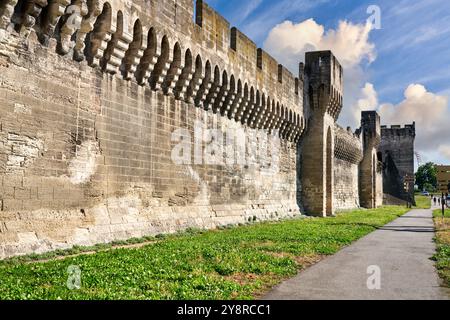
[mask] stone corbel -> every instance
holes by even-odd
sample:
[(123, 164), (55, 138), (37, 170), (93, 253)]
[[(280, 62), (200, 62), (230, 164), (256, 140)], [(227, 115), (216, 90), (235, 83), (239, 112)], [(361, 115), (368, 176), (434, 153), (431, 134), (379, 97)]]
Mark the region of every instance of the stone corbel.
[(222, 82), (220, 75), (219, 78), (212, 81), (212, 85), (210, 90), (206, 97), (204, 104), (204, 109), (207, 110), (214, 109), (214, 106), (217, 98), (221, 89), (222, 85), (221, 80)]
[(272, 123), (275, 116), (276, 115), (272, 114), (272, 104), (270, 101), (266, 107), (267, 108), (266, 111), (264, 118), (264, 119), (262, 122), (262, 127), (265, 129), (270, 129)]
[(59, 44), (58, 45), (58, 52), (64, 55), (70, 52), (70, 51), (74, 46), (75, 43), (72, 41), (72, 37), (76, 32), (81, 30), (83, 22), (85, 18), (89, 12), (86, 0), (79, 0), (72, 6), (67, 7), (66, 13), (68, 15), (67, 19), (61, 27)]
[(293, 123), (292, 122), (289, 129), (288, 136), (290, 141), (294, 141), (294, 138), (296, 133), (299, 128), (299, 126)]
[(237, 111), (243, 100), (244, 96), (243, 97), (244, 91), (244, 87), (238, 84), (235, 96), (234, 98), (228, 106), (225, 114), (229, 119), (233, 119)]
[(289, 141), (293, 141), (294, 135), (295, 132), (297, 127), (295, 123), (290, 122), (288, 126), (288, 129), (287, 136), (289, 140)]
[(17, 27), (17, 31), (23, 36), (27, 38), (31, 31), (31, 30), (35, 25), (38, 18), (41, 13), (43, 8), (48, 5), (47, 0), (26, 0), (23, 7), (21, 12), (16, 20), (13, 16), (14, 23)]
[(240, 103), (238, 104), (238, 108), (235, 109), (231, 116), (238, 122), (241, 122), (242, 118), (243, 120), (244, 115), (248, 108), (251, 103), (250, 98), (250, 93), (247, 91)]
[(260, 103), (260, 107), (259, 105), (260, 110), (255, 113), (255, 127), (262, 130), (264, 122), (263, 124), (267, 112), (266, 101), (261, 100)]
[[(150, 77), (156, 65), (161, 54), (161, 47), (157, 44), (161, 42), (156, 35), (156, 47), (153, 49), (148, 47), (144, 52), (144, 54), (139, 63), (136, 73), (136, 78), (139, 85), (145, 85)], [(151, 50), (155, 50), (152, 53)]]
[(291, 123), (290, 122), (288, 119), (283, 119), (282, 122), (280, 131), (285, 139), (286, 138), (287, 138)]
[(214, 103), (213, 112), (216, 113), (220, 112), (223, 105), (227, 96), (228, 96), (229, 88), (228, 83), (222, 83), (222, 85), (218, 93)]
[(279, 130), (280, 128), (280, 126), (281, 118), (279, 114), (275, 113), (270, 123), (269, 128), (271, 132), (274, 130)]
[(294, 142), (298, 143), (303, 133), (303, 130), (298, 130), (294, 138)]
[(194, 71), (193, 63), (192, 62), (190, 66), (185, 66), (179, 79), (176, 86), (176, 92), (175, 94), (178, 100), (186, 100), (187, 94), (187, 89), (193, 77)]
[(202, 67), (199, 71), (196, 67), (196, 70), (191, 81), (189, 85), (189, 88), (187, 92), (187, 96), (185, 97), (185, 101), (189, 103), (195, 103), (195, 99), (200, 89), (202, 84), (205, 77), (205, 72)]
[(206, 101), (208, 95), (214, 83), (214, 78), (210, 71), (209, 75), (205, 75), (205, 76), (202, 81), (202, 83), (195, 99), (195, 104), (198, 106), (203, 106)]
[(104, 56), (105, 50), (106, 50), (111, 39), (116, 30), (116, 24), (111, 24), (110, 28), (105, 23), (101, 23), (98, 30), (94, 30), (91, 36), (91, 47), (89, 60), (89, 64), (93, 67), (101, 67), (101, 62)]
[(47, 45), (49, 40), (54, 34), (55, 29), (58, 22), (61, 17), (65, 14), (66, 8), (71, 3), (70, 0), (51, 0), (47, 8), (46, 20), (42, 22), (41, 28), (39, 36), (41, 42)]
[[(181, 56), (180, 61), (176, 61), (174, 56), (172, 52), (171, 51), (172, 57), (172, 61), (169, 69), (162, 85), (162, 89), (166, 95), (174, 96), (174, 91), (177, 83), (182, 73), (183, 69), (185, 65), (185, 57), (182, 53)], [(183, 52), (183, 50), (180, 51)]]
[(127, 51), (129, 47), (129, 45), (132, 41), (133, 37), (130, 33), (125, 30), (118, 31), (116, 26), (116, 32), (112, 35), (111, 39), (106, 48), (107, 48), (103, 56), (103, 69), (107, 72), (111, 74), (115, 74), (118, 72)]
[(123, 73), (124, 79), (127, 80), (131, 80), (136, 73), (139, 64), (144, 54), (144, 52), (146, 48), (144, 44), (146, 42), (144, 38), (138, 48), (134, 48), (130, 50), (129, 51), (126, 55), (124, 60), (123, 69), (124, 67)]
[[(169, 70), (173, 59), (173, 52), (169, 49), (169, 54), (167, 59), (166, 61), (162, 63), (161, 70), (159, 75), (156, 75), (155, 82), (153, 86), (153, 90), (158, 91), (158, 90), (162, 90), (162, 86)], [(156, 72), (156, 70), (153, 71)]]
[(238, 95), (237, 90), (229, 90), (228, 94), (224, 100), (223, 104), (221, 105), (220, 112), (222, 116), (226, 116), (228, 115), (228, 111), (230, 110), (232, 105), (234, 101), (237, 97)]
[(243, 118), (244, 123), (248, 123), (248, 125), (252, 128), (256, 128), (257, 126), (257, 120), (259, 119), (261, 111), (262, 103), (260, 99), (251, 104), (249, 109), (245, 115), (244, 120)]
[(268, 124), (268, 128), (271, 133), (272, 131), (272, 130), (276, 128), (276, 124), (278, 123), (278, 116), (275, 110), (275, 113), (273, 113)]
[(7, 29), (11, 23), (11, 20), (13, 16), (15, 7), (17, 4), (18, 0), (5, 0), (0, 6), (0, 28)]
[(94, 30), (95, 23), (102, 12), (102, 8), (101, 3), (97, 0), (95, 0), (90, 3), (89, 12), (82, 20), (80, 28), (76, 34), (75, 44), (74, 49), (74, 59), (77, 61), (83, 61), (85, 58), (84, 50), (85, 52), (85, 41), (88, 34)]
[(111, 30), (106, 30), (108, 40), (106, 45), (104, 42), (100, 47), (102, 49), (95, 55), (96, 59), (100, 61), (100, 65), (103, 71), (111, 74), (115, 74), (118, 72), (129, 46), (132, 41), (133, 37), (129, 32), (129, 27), (126, 13), (121, 14), (121, 11), (112, 10), (112, 15)]

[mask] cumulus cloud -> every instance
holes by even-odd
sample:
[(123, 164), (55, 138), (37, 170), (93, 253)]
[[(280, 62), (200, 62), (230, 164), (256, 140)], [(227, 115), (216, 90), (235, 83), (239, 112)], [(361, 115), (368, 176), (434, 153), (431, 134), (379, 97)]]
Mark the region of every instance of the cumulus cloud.
[(379, 107), (379, 112), (383, 123), (388, 124), (404, 124), (416, 122), (416, 128), (417, 134), (416, 143), (416, 147), (418, 151), (425, 154), (429, 154), (439, 152), (440, 156), (450, 160), (450, 131), (449, 118), (450, 112), (448, 96), (436, 94), (427, 90), (422, 84), (410, 84), (404, 93), (404, 100), (397, 105), (385, 103)]
[(360, 97), (360, 90), (366, 81), (366, 75), (362, 67), (363, 63), (370, 63), (374, 61), (376, 57), (375, 46), (370, 42), (369, 38), (372, 27), (371, 23), (361, 24), (356, 24), (346, 21), (340, 21), (336, 30), (332, 29), (327, 30), (313, 19), (309, 19), (296, 24), (290, 21), (286, 21), (274, 27), (270, 32), (264, 44), (264, 48), (279, 61), (295, 74), (298, 73), (298, 63), (304, 60), (304, 55), (306, 51), (325, 50), (332, 50), (334, 54), (340, 62), (344, 69), (344, 102), (345, 106), (339, 120), (344, 125), (358, 126), (360, 115), (355, 114), (358, 109), (359, 99), (366, 99), (367, 97)]
[(384, 103), (380, 105), (377, 93), (373, 85), (367, 81), (364, 66), (373, 62), (376, 58), (375, 46), (369, 40), (372, 27), (369, 23), (365, 24), (356, 24), (346, 21), (340, 21), (336, 29), (324, 30), (326, 29), (311, 18), (296, 24), (290, 21), (286, 21), (274, 27), (270, 32), (264, 44), (264, 49), (272, 55), (295, 74), (297, 74), (298, 63), (304, 60), (304, 52), (318, 50), (332, 50), (344, 69), (344, 108), (339, 120), (342, 125), (359, 126), (361, 111), (372, 110), (378, 110), (384, 124), (407, 124), (415, 121), (417, 133), (416, 148), (427, 159), (437, 158), (450, 160), (450, 127), (449, 122), (450, 112), (448, 95), (429, 92), (422, 84), (412, 84), (404, 91), (404, 100), (397, 104)]
[(378, 96), (373, 84), (366, 82), (362, 89), (361, 89), (359, 93), (354, 95), (355, 96), (354, 103), (345, 107), (346, 109), (341, 117), (340, 121), (347, 124), (356, 125), (356, 126), (360, 124), (361, 114), (362, 111), (368, 111), (375, 110), (379, 107)]
[(286, 21), (274, 27), (270, 32), (264, 44), (264, 48), (279, 60), (292, 70), (297, 70), (298, 63), (304, 60), (304, 55), (306, 51), (323, 50), (332, 50), (344, 68), (351, 68), (359, 64), (365, 59), (371, 63), (376, 57), (375, 50), (375, 46), (369, 42), (369, 35), (372, 28), (370, 24), (355, 24), (345, 21), (340, 21), (337, 30), (332, 29), (325, 31), (324, 26), (317, 24), (312, 18), (296, 24), (290, 21)]

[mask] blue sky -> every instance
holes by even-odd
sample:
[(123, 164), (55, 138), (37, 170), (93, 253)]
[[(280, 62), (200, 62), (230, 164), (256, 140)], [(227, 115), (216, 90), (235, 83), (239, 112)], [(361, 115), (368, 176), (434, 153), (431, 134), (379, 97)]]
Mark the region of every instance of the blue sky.
[[(447, 102), (446, 111), (442, 108), (434, 110), (433, 102), (435, 97), (448, 97), (450, 93), (450, 2), (446, 0), (384, 0), (376, 1), (324, 0), (211, 0), (207, 2), (235, 26), (246, 34), (261, 47), (267, 48), (267, 36), (276, 26), (286, 21), (291, 21), (294, 25), (311, 18), (326, 31), (338, 29), (340, 21), (363, 26), (368, 18), (367, 9), (370, 5), (377, 5), (381, 10), (381, 30), (371, 30), (368, 41), (374, 45), (373, 52), (376, 58), (371, 61), (363, 59), (357, 63), (361, 74), (356, 81), (348, 79), (347, 82), (353, 81), (349, 86), (359, 86), (361, 90), (367, 82), (374, 88), (378, 105), (372, 108), (380, 108), (380, 105), (387, 104), (385, 121), (400, 121), (405, 118), (405, 123), (412, 119), (409, 115), (413, 113), (419, 118), (423, 118), (420, 112), (433, 113), (441, 112), (441, 116), (421, 122), (418, 118), (418, 134), (422, 133), (417, 146), (424, 159), (439, 162), (450, 162), (450, 117), (450, 110)], [(349, 90), (344, 98), (344, 108), (349, 108), (359, 99), (363, 98), (357, 90)], [(423, 86), (426, 92), (419, 87), (409, 90), (410, 99), (405, 99), (405, 90), (412, 84)], [(439, 121), (445, 113), (448, 117), (448, 127)], [(429, 133), (431, 126), (440, 126), (439, 131), (435, 128)], [(404, 111), (403, 118), (397, 114)], [(423, 97), (420, 104), (418, 96)], [(274, 54), (280, 60), (284, 59)]]

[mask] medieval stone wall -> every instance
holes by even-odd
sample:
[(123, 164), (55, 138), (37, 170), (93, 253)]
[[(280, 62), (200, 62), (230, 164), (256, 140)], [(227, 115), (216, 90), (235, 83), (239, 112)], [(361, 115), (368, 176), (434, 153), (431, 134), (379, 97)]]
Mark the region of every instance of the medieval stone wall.
[(379, 205), (382, 192), (380, 168), (375, 159), (379, 142), (379, 116), (371, 115), (372, 122), (363, 114), (362, 128), (355, 133), (339, 128), (336, 123), (343, 106), (343, 69), (331, 51), (310, 52), (299, 66), (298, 75), (294, 75), (201, 0), (139, 0), (57, 0), (5, 0), (0, 4), (0, 258), (155, 234), (173, 232), (191, 227), (212, 228), (223, 225), (292, 217), (301, 214), (300, 208), (310, 215), (325, 216), (334, 214), (336, 210)]
[(360, 207), (359, 198), (359, 168), (357, 164), (354, 164), (338, 158), (335, 158), (334, 163), (334, 172), (335, 176), (334, 189), (334, 205), (337, 211), (351, 209), (355, 208)]
[[(71, 29), (68, 2), (24, 1), (2, 3), (2, 27), (0, 37), (0, 138), (1, 208), (0, 257), (43, 251), (175, 231), (191, 227), (212, 228), (216, 226), (300, 215), (296, 200), (296, 144), (305, 128), (301, 82), (269, 56), (202, 2), (198, 1), (196, 24), (193, 20), (193, 2), (158, 1), (74, 1), (84, 5), (80, 30)], [(225, 141), (233, 141), (233, 147), (226, 147)]]
[(352, 209), (360, 206), (359, 197), (359, 165), (363, 157), (362, 142), (359, 136), (351, 132), (350, 127), (346, 130), (338, 126), (335, 127), (336, 138), (334, 156), (334, 199), (333, 199), (336, 210), (341, 210)]

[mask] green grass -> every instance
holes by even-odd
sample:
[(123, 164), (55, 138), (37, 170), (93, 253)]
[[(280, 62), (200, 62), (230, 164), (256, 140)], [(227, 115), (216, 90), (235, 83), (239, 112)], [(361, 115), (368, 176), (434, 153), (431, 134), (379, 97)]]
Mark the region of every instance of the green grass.
[[(433, 211), (433, 216), (436, 218), (442, 218), (442, 211), (441, 209), (437, 209)], [(444, 212), (444, 216), (447, 218), (450, 218), (450, 209), (446, 209)]]
[(437, 252), (434, 258), (438, 272), (447, 287), (450, 287), (450, 209), (445, 210), (445, 214), (442, 218), (442, 211), (438, 209), (433, 212), (436, 229), (437, 230), (436, 235)]
[[(372, 210), (357, 210), (340, 214), (334, 218), (312, 218), (291, 220), (274, 223), (264, 223), (213, 231), (194, 231), (179, 235), (168, 236), (154, 243), (138, 248), (128, 248), (112, 249), (89, 255), (82, 255), (43, 262), (24, 262), (16, 259), (0, 262), (0, 299), (250, 299), (254, 298), (282, 280), (294, 275), (307, 264), (325, 255), (334, 254), (340, 249), (407, 212), (405, 207), (385, 207)], [(67, 290), (68, 266), (78, 266), (81, 271), (81, 288), (77, 290)]]
[(430, 197), (419, 195), (417, 195), (415, 196), (416, 204), (415, 208), (420, 209), (427, 209), (431, 208), (431, 201)]

